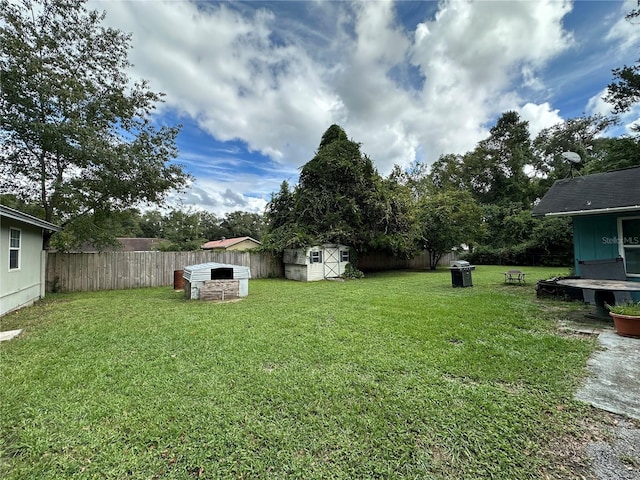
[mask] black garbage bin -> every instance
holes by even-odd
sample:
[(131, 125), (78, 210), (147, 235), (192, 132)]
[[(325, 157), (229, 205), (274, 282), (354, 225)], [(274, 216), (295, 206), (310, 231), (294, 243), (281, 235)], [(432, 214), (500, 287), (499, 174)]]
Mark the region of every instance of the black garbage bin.
[(453, 262), (450, 268), (451, 274), (452, 287), (469, 287), (473, 286), (472, 280), (472, 276), (471, 272), (475, 267), (468, 264), (468, 262), (457, 261)]

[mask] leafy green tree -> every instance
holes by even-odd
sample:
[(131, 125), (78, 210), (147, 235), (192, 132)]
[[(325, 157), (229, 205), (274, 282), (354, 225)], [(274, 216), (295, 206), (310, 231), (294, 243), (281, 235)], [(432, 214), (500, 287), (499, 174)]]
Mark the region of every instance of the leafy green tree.
[(371, 237), (368, 241), (369, 248), (375, 251), (381, 251), (390, 253), (395, 256), (411, 258), (417, 251), (417, 239), (419, 235), (419, 227), (416, 216), (415, 202), (410, 186), (403, 184), (399, 169), (395, 167), (391, 174), (380, 182), (378, 193), (376, 197), (375, 208), (371, 216), (371, 223), (369, 229)]
[(20, 211), (27, 214), (34, 216), (38, 218), (42, 218), (43, 214), (41, 207), (36, 203), (26, 201), (18, 195), (14, 194), (0, 194), (0, 204)]
[[(188, 178), (180, 166), (170, 163), (177, 155), (175, 140), (179, 128), (154, 126), (151, 115), (162, 95), (151, 91), (146, 81), (132, 83), (125, 73), (129, 67), (130, 35), (101, 25), (106, 14), (87, 10), (83, 1), (23, 0), (19, 2), (0, 0), (0, 155), (0, 193), (17, 193), (24, 201), (35, 202), (40, 206), (44, 220), (64, 226), (67, 240), (76, 244), (89, 240), (98, 245), (113, 242), (114, 236), (106, 222), (113, 212), (119, 212), (138, 204), (162, 202), (169, 191), (184, 187)], [(47, 233), (45, 244), (51, 239)]]
[(554, 217), (537, 220), (531, 233), (530, 239), (528, 243), (529, 248), (539, 256), (550, 258), (539, 263), (551, 266), (571, 265), (573, 257), (573, 230), (571, 218), (565, 217)]
[(528, 208), (533, 200), (533, 191), (530, 179), (526, 172), (526, 168), (534, 163), (534, 156), (528, 130), (528, 122), (522, 121), (516, 112), (505, 112), (500, 117), (487, 138), (478, 143), (474, 150), (463, 155), (451, 154), (443, 155), (434, 163), (428, 176), (427, 186), (431, 191), (460, 189), (469, 191), (480, 205), (518, 203), (524, 208)]
[(204, 237), (200, 222), (200, 212), (194, 211), (190, 208), (187, 209), (172, 209), (163, 219), (163, 237), (169, 242), (160, 249), (167, 251), (186, 251), (199, 250), (202, 245), (208, 240)]
[(474, 244), (482, 237), (483, 223), (483, 211), (469, 192), (461, 190), (449, 190), (422, 198), (419, 203), (417, 213), (421, 231), (420, 241), (424, 249), (428, 251), (430, 256), (430, 269), (435, 270), (438, 262), (445, 253), (449, 252), (455, 247), (459, 247), (464, 244), (469, 245)]
[(294, 192), (291, 191), (287, 181), (283, 181), (278, 192), (273, 194), (270, 201), (267, 205), (265, 211), (265, 218), (270, 230), (272, 231), (294, 222), (295, 218), (295, 199)]
[(536, 224), (536, 220), (532, 218), (530, 209), (523, 209), (521, 205), (515, 203), (506, 205), (487, 205), (483, 206), (483, 215), (485, 226), (485, 235), (482, 241), (483, 245), (493, 248), (497, 248), (510, 247), (528, 241)]
[[(613, 82), (608, 87), (608, 93), (605, 99), (614, 105), (614, 113), (622, 113), (628, 111), (632, 106), (640, 101), (640, 59), (635, 65), (626, 66), (613, 70), (614, 78)], [(631, 10), (625, 17), (628, 21), (633, 21), (640, 16), (640, 0), (638, 3), (639, 7)]]
[(502, 114), (495, 126), (491, 128), (489, 137), (481, 141), (475, 149), (464, 157), (464, 165), (467, 172), (469, 189), (480, 204), (517, 203), (521, 204), (524, 208), (528, 208), (533, 200), (530, 179), (526, 173), (525, 167), (534, 163), (534, 158), (528, 128), (528, 122), (521, 120), (516, 112), (510, 111)]
[(446, 154), (440, 156), (432, 165), (424, 183), (414, 179), (413, 182), (415, 185), (422, 184), (420, 192), (430, 191), (435, 192), (439, 190), (457, 190), (462, 189), (471, 191), (472, 186), (470, 172), (465, 163), (468, 158), (468, 154), (464, 155), (454, 154)]
[(109, 227), (114, 235), (118, 237), (131, 237), (133, 238), (142, 236), (142, 230), (140, 224), (141, 217), (138, 209), (134, 208), (131, 208), (113, 212), (105, 222), (105, 226)]
[[(533, 164), (536, 196), (541, 197), (546, 193), (556, 180), (568, 178), (572, 172), (577, 173), (581, 172), (589, 162), (594, 159), (594, 144), (598, 135), (611, 125), (611, 120), (599, 115), (590, 116), (571, 119), (543, 130), (537, 135), (533, 142), (535, 155)], [(562, 155), (567, 152), (576, 152), (582, 160), (579, 164), (573, 164), (565, 159)]]
[[(613, 81), (608, 87), (608, 92), (604, 100), (614, 105), (614, 114), (620, 114), (629, 110), (640, 101), (640, 58), (635, 65), (621, 67), (613, 70)], [(640, 0), (637, 4), (639, 7), (631, 10), (625, 17), (628, 21), (633, 21), (640, 17)], [(633, 129), (640, 134), (640, 127), (636, 125)]]
[(634, 65), (621, 67), (613, 70), (614, 80), (608, 87), (608, 92), (606, 99), (609, 103), (614, 104), (614, 113), (623, 113), (629, 110), (632, 106), (640, 101), (640, 60)]
[(640, 135), (634, 136), (627, 136), (616, 138), (603, 137), (594, 139), (593, 144), (593, 151), (590, 160), (585, 166), (582, 174), (591, 174), (605, 172), (611, 170), (640, 166)]
[(152, 210), (149, 210), (143, 213), (140, 220), (141, 235), (145, 238), (164, 238), (164, 218), (162, 212), (156, 209)]
[(278, 192), (273, 194), (270, 201), (267, 205), (265, 211), (265, 233), (262, 240), (264, 247), (277, 252), (290, 248), (296, 248), (308, 245), (315, 242), (314, 238), (306, 232), (304, 226), (298, 225), (296, 217), (296, 191), (291, 191), (288, 182), (283, 181)]
[(206, 211), (200, 211), (198, 214), (198, 219), (200, 231), (202, 237), (211, 240), (218, 239), (225, 235), (220, 219), (213, 213)]
[(262, 238), (264, 227), (264, 219), (262, 215), (255, 213), (236, 211), (227, 214), (220, 224), (221, 235), (230, 238), (248, 236), (260, 241)]

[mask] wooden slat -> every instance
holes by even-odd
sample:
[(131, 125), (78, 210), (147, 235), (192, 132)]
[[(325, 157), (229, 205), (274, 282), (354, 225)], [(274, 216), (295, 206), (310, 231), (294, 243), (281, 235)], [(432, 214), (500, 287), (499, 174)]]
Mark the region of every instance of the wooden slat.
[(226, 263), (249, 266), (252, 271), (252, 278), (283, 277), (283, 267), (280, 261), (275, 261), (270, 254), (239, 252), (212, 252), (208, 251), (188, 252), (155, 252), (146, 252), (48, 253), (46, 277), (48, 290), (55, 284), (64, 291), (80, 291), (122, 289), (161, 286), (173, 286), (174, 270), (180, 270), (189, 265), (211, 262)]

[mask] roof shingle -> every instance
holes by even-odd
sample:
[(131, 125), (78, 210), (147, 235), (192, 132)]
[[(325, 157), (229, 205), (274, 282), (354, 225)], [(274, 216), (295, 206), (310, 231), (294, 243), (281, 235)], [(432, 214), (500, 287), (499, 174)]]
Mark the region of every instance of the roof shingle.
[(558, 215), (581, 215), (640, 209), (640, 167), (634, 167), (609, 172), (577, 177), (556, 181), (532, 211), (532, 216)]

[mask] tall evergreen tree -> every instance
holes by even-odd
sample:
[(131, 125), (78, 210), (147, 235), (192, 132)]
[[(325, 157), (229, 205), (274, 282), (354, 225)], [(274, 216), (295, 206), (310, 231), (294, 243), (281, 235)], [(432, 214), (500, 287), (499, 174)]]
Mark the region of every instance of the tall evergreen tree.
[(370, 223), (370, 213), (374, 207), (376, 194), (379, 189), (380, 178), (370, 159), (361, 153), (359, 144), (349, 139), (343, 129), (333, 124), (324, 134), (316, 155), (302, 167), (296, 202), (296, 221), (306, 227), (308, 233), (322, 242), (327, 241), (343, 243), (361, 249), (367, 241), (363, 234)]
[(410, 190), (396, 181), (393, 177), (384, 180), (378, 173), (370, 159), (360, 151), (360, 144), (349, 139), (345, 131), (338, 125), (331, 125), (323, 135), (315, 156), (302, 167), (298, 186), (291, 192), (287, 183), (283, 183), (278, 193), (274, 195), (266, 210), (267, 232), (265, 239), (266, 246), (275, 250), (280, 250), (319, 243), (341, 243), (352, 247), (359, 252), (370, 250), (384, 250), (400, 255), (406, 255), (415, 247), (411, 235), (412, 222)]

